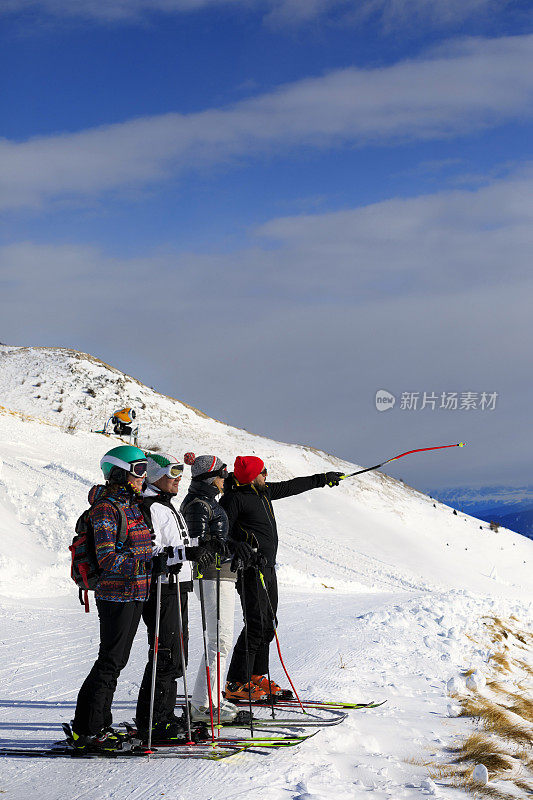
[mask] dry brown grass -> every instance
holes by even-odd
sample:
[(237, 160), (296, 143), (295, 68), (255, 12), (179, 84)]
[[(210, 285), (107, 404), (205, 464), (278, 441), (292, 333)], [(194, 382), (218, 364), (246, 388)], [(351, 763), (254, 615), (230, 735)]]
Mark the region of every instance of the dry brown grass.
[(533, 676), (533, 667), (527, 662), (522, 659), (515, 659), (515, 662), (518, 667), (529, 675)]
[(490, 660), (494, 667), (498, 672), (511, 672), (511, 661), (504, 652), (500, 652), (492, 655)]
[(496, 787), (480, 784), (472, 781), (468, 784), (466, 784), (462, 787), (477, 800), (481, 800), (481, 798), (493, 798), (493, 800), (517, 800), (516, 794), (512, 794), (504, 791)]
[(479, 732), (476, 732), (467, 737), (458, 748), (451, 751), (457, 754), (452, 763), (459, 764), (466, 763), (474, 765), (477, 764), (483, 764), (491, 774), (499, 774), (511, 771), (515, 768), (515, 760), (511, 754), (501, 745), (492, 738)]
[(514, 780), (514, 784), (526, 794), (533, 794), (533, 781), (521, 779), (522, 778), (518, 778)]
[(507, 620), (502, 620), (496, 617), (483, 618), (485, 626), (495, 641), (501, 641), (505, 639), (509, 642), (514, 639), (514, 644), (522, 649), (530, 649), (533, 645), (533, 634), (528, 631), (524, 630), (520, 622), (516, 617), (512, 617)]
[[(522, 623), (515, 617), (505, 620), (498, 617), (485, 617), (482, 622), (491, 645), (496, 651), (490, 658), (489, 664), (495, 677), (487, 683), (488, 697), (485, 692), (470, 691), (469, 696), (459, 700), (462, 710), (461, 716), (475, 720), (479, 729), (466, 738), (455, 748), (448, 750), (448, 761), (444, 763), (425, 763), (429, 776), (461, 790), (476, 798), (493, 798), (497, 800), (516, 800), (517, 796), (524, 799), (533, 795), (533, 688), (531, 679), (533, 668), (525, 652), (533, 649), (533, 635), (523, 629)], [(490, 782), (498, 781), (508, 786), (483, 785), (472, 781), (473, 767), (481, 763), (488, 769)], [(474, 668), (461, 672), (465, 678), (474, 673)], [(467, 634), (472, 643), (480, 644), (479, 640)], [(483, 646), (487, 646), (487, 636), (482, 636)]]
[(462, 711), (461, 716), (476, 718), (488, 732), (495, 733), (503, 739), (521, 746), (529, 747), (533, 745), (533, 729), (514, 719), (511, 715), (517, 713), (509, 708), (501, 705), (481, 696), (477, 696), (461, 700)]
[[(533, 698), (519, 694), (509, 689), (499, 681), (489, 681), (486, 686), (495, 694), (506, 698), (506, 705), (501, 706), (506, 710), (513, 713), (527, 721), (533, 723)], [(526, 687), (525, 691), (529, 691)]]

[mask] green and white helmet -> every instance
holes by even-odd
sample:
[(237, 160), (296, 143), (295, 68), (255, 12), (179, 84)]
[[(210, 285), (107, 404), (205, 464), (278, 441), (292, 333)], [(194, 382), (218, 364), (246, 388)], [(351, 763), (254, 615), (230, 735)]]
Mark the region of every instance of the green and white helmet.
[(147, 452), (147, 479), (149, 483), (154, 484), (161, 478), (166, 476), (174, 479), (182, 476), (184, 469), (183, 463), (180, 463), (177, 458), (170, 454), (166, 453), (155, 453)]
[[(106, 481), (118, 479), (118, 482), (129, 474), (139, 477), (144, 477), (146, 473), (147, 462), (145, 454), (140, 448), (128, 445), (124, 445), (114, 448), (107, 452), (102, 458), (100, 464), (104, 477)], [(120, 473), (113, 474), (114, 469), (119, 469)]]

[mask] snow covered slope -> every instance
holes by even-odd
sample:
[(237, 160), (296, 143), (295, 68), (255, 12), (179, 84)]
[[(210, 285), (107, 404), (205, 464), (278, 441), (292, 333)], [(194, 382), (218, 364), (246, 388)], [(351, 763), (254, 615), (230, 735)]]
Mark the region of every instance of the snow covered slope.
[[(128, 764), (127, 772), (116, 765), (35, 762), (24, 766), (3, 760), (0, 788), (12, 800), (30, 797), (37, 779), (42, 800), (64, 797), (64, 785), (77, 778), (69, 797), (153, 800), (162, 796), (224, 800), (234, 797), (319, 800), (367, 797), (370, 789), (375, 799), (419, 798), (426, 770), (403, 760), (423, 758), (466, 728), (465, 720), (446, 720), (446, 682), (465, 666), (490, 671), (490, 647), (482, 641), (479, 618), (486, 614), (515, 615), (527, 623), (532, 618), (531, 541), (508, 531), (491, 532), (477, 520), (459, 513), (380, 473), (372, 473), (343, 482), (339, 488), (323, 488), (275, 504), (280, 534), (279, 573), (281, 588), (280, 635), (289, 669), (302, 693), (357, 700), (382, 697), (389, 703), (373, 713), (354, 713), (342, 727), (324, 731), (299, 749), (268, 757), (242, 756), (220, 764)], [(90, 356), (63, 349), (0, 347), (0, 616), (3, 630), (0, 675), (4, 688), (2, 736), (15, 744), (60, 736), (60, 722), (71, 719), (77, 690), (96, 654), (97, 614), (83, 615), (68, 575), (68, 545), (91, 484), (100, 480), (98, 460), (118, 440), (94, 433), (118, 406), (131, 405), (139, 411), (141, 447), (159, 447), (181, 456), (186, 451), (218, 454), (231, 465), (235, 455), (256, 453), (266, 461), (271, 481), (331, 469), (353, 471), (357, 466), (305, 447), (280, 443), (219, 423), (185, 404), (161, 395)], [(131, 718), (147, 649), (142, 630), (117, 690), (116, 721)], [(191, 666), (196, 669), (200, 648), (198, 610), (193, 602), (191, 617)], [(455, 797), (455, 791), (438, 787), (438, 797)], [(274, 659), (273, 678), (284, 679)]]
[[(74, 522), (84, 505), (88, 487), (100, 478), (98, 466), (101, 455), (119, 441), (89, 432), (100, 427), (116, 408), (126, 405), (136, 408), (141, 427), (140, 446), (157, 447), (181, 456), (187, 451), (219, 454), (230, 466), (236, 454), (259, 454), (268, 466), (271, 481), (332, 469), (354, 472), (358, 466), (308, 448), (276, 442), (220, 423), (179, 401), (163, 396), (93, 357), (70, 350), (50, 348), (14, 348), (0, 347), (0, 404), (6, 409), (19, 412), (23, 418), (5, 412), (0, 415), (0, 424), (5, 433), (0, 444), (0, 457), (4, 461), (0, 502), (31, 532), (30, 540), (43, 546), (36, 574), (53, 569), (43, 554), (64, 564)], [(343, 482), (339, 488), (318, 490), (276, 505), (281, 525), (281, 575), (292, 583), (318, 586), (323, 582), (352, 580), (355, 568), (361, 585), (465, 587), (498, 595), (512, 595), (529, 585), (528, 557), (532, 546), (507, 530), (494, 534), (477, 520), (465, 515), (454, 516), (449, 507), (435, 503), (426, 496), (381, 473), (372, 473)], [(0, 557), (17, 558), (9, 544), (0, 544)], [(53, 592), (70, 588), (64, 580), (50, 586)], [(427, 455), (429, 469), (435, 455)]]

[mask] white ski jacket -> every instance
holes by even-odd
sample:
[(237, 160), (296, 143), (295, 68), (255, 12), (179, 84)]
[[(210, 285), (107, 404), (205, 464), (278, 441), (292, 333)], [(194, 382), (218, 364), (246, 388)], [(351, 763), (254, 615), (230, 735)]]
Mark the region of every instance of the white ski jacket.
[[(150, 504), (150, 511), (153, 528), (153, 555), (156, 555), (170, 545), (174, 550), (174, 556), (168, 559), (168, 565), (172, 566), (180, 563), (183, 565), (179, 575), (181, 583), (192, 582), (192, 564), (185, 557), (185, 546), (192, 546), (196, 543), (189, 537), (186, 523), (178, 508), (177, 499), (172, 498), (169, 503), (155, 501)], [(142, 495), (147, 498), (152, 498), (163, 493), (156, 487), (149, 484)], [(168, 576), (162, 576), (162, 583), (168, 583)]]

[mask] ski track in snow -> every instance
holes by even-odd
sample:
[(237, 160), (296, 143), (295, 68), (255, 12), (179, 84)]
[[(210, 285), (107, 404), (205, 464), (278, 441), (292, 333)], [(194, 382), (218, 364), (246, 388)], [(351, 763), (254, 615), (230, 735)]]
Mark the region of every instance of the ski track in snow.
[[(38, 794), (40, 800), (155, 800), (159, 798), (211, 800), (363, 800), (415, 800), (430, 794), (420, 785), (428, 772), (411, 760), (425, 761), (472, 727), (468, 720), (447, 718), (446, 682), (466, 667), (486, 671), (489, 650), (466, 636), (479, 634), (482, 614), (515, 615), (528, 623), (533, 618), (529, 563), (533, 542), (508, 532), (493, 533), (468, 515), (453, 516), (449, 508), (378, 472), (330, 489), (317, 490), (276, 504), (280, 541), (279, 564), (280, 595), (279, 634), (285, 662), (301, 696), (361, 701), (386, 699), (386, 705), (371, 711), (351, 711), (343, 725), (324, 729), (301, 746), (259, 755), (243, 753), (221, 762), (156, 760), (96, 761), (1, 759), (0, 794), (8, 800), (25, 800)], [(63, 350), (0, 347), (2, 404), (16, 411), (0, 411), (0, 737), (4, 745), (35, 745), (62, 737), (61, 723), (71, 720), (78, 690), (97, 654), (98, 622), (93, 600), (91, 615), (84, 614), (68, 576), (68, 548), (77, 516), (86, 506), (87, 490), (98, 477), (100, 455), (119, 441), (87, 432), (110, 416), (124, 397), (143, 411), (141, 439), (173, 452), (217, 452), (230, 463), (236, 454), (254, 452), (264, 458), (273, 480), (331, 469), (353, 471), (356, 466), (314, 450), (271, 441), (218, 423), (98, 362)], [(128, 665), (120, 677), (113, 710), (115, 723), (132, 719), (147, 652), (146, 635), (141, 622)], [(200, 659), (201, 637), (198, 605), (191, 597), (189, 684), (193, 682)], [(465, 796), (439, 784), (432, 796), (445, 800)], [(272, 678), (287, 685), (272, 646)], [(79, 427), (72, 435), (60, 427), (74, 420)], [(243, 622), (236, 607), (236, 634)]]

